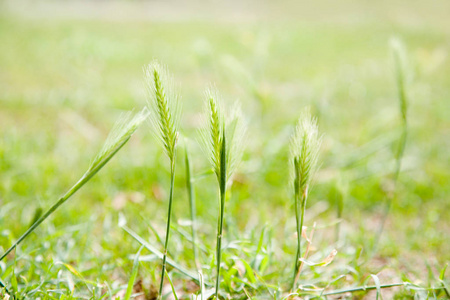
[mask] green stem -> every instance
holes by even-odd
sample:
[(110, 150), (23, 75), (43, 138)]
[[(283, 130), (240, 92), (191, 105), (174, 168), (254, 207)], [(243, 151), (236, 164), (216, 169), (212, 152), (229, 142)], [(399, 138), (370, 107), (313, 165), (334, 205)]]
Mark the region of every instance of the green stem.
[(294, 290), (295, 286), (295, 280), (299, 265), (298, 262), (301, 256), (301, 233), (299, 229), (300, 223), (300, 215), (298, 207), (299, 205), (298, 195), (295, 195), (295, 213), (296, 221), (297, 241), (297, 248), (294, 265), (294, 270), (292, 282), (292, 290)]
[(7, 294), (11, 294), (6, 286), (6, 285), (0, 277), (0, 287), (3, 288), (4, 288), (4, 289)]
[(170, 230), (170, 226), (172, 211), (173, 194), (175, 175), (175, 159), (171, 159), (171, 182), (170, 184), (169, 203), (167, 221), (166, 234), (164, 247), (163, 260), (161, 278), (160, 282), (159, 295), (159, 299), (163, 298), (162, 297), (162, 293), (163, 285), (165, 274), (167, 256), (167, 252), (169, 239)]
[(297, 249), (295, 258), (294, 271), (292, 282), (292, 290), (295, 290), (296, 276), (298, 271), (299, 265), (299, 260), (301, 256), (301, 227), (303, 222), (300, 219), (300, 166), (298, 157), (294, 157), (294, 169), (295, 173), (294, 186), (294, 206), (296, 222), (297, 240)]
[(407, 137), (407, 126), (406, 121), (403, 124), (403, 129), (402, 134), (400, 138), (399, 144), (396, 156), (396, 164), (393, 179), (393, 189), (392, 193), (388, 197), (385, 209), (382, 218), (380, 226), (376, 237), (376, 241), (373, 246), (372, 255), (374, 255), (376, 251), (383, 233), (386, 222), (391, 210), (396, 194), (398, 181), (401, 170), (402, 162), (402, 158), (404, 153)]
[[(332, 295), (341, 294), (349, 292), (353, 292), (370, 290), (377, 289), (377, 286), (360, 286), (362, 287), (358, 287), (346, 289), (331, 291), (326, 293), (320, 294), (323, 296), (327, 296)], [(394, 284), (390, 284), (380, 285), (379, 288), (387, 288), (399, 286), (403, 286), (406, 284), (404, 283), (392, 283)]]
[(198, 270), (200, 269), (200, 265), (198, 259), (198, 251), (196, 243), (195, 219), (196, 217), (195, 196), (193, 188), (192, 171), (189, 156), (188, 149), (186, 145), (185, 155), (186, 175), (186, 184), (188, 192), (189, 202), (190, 206), (191, 222), (192, 237), (193, 251), (195, 264)]
[(218, 297), (220, 281), (220, 273), (221, 255), (222, 239), (223, 229), (224, 211), (226, 195), (227, 169), (226, 171), (226, 149), (225, 132), (224, 130), (222, 140), (220, 162), (220, 179), (219, 183), (220, 187), (220, 210), (218, 222), (217, 245), (216, 254), (217, 258), (217, 272), (216, 276), (215, 297), (216, 299), (220, 299)]
[(395, 198), (395, 194), (399, 175), (401, 171), (402, 161), (404, 154), (407, 139), (408, 131), (408, 125), (407, 112), (408, 98), (406, 93), (405, 82), (405, 76), (401, 58), (402, 54), (399, 50), (394, 51), (394, 56), (396, 71), (396, 76), (398, 92), (398, 96), (400, 107), (400, 112), (402, 124), (402, 134), (400, 137), (399, 143), (396, 155), (395, 154), (396, 163), (393, 180), (394, 182), (394, 188), (391, 196), (388, 196), (386, 207), (384, 212), (379, 230), (377, 235), (373, 253), (376, 251), (376, 247), (379, 243), (379, 241), (384, 230), (385, 224)]
[[(296, 207), (297, 232), (297, 253), (295, 265), (294, 276), (293, 281), (292, 290), (295, 290), (295, 288), (299, 275), (300, 259), (302, 255), (301, 246), (302, 229), (303, 227), (305, 211), (307, 195), (305, 191), (302, 195), (300, 205), (300, 212), (298, 211), (298, 207)], [(297, 206), (299, 201), (297, 195), (296, 205)], [(299, 220), (298, 215), (300, 215), (300, 219)]]
[(9, 249), (0, 257), (0, 261), (2, 260), (13, 250), (30, 234), (47, 218), (60, 206), (70, 198), (74, 194), (85, 184), (106, 164), (126, 143), (129, 139), (129, 137), (122, 142), (122, 143), (118, 145), (116, 149), (110, 153), (110, 154), (82, 176), (76, 184), (63, 196), (45, 213), (34, 223), (27, 230)]

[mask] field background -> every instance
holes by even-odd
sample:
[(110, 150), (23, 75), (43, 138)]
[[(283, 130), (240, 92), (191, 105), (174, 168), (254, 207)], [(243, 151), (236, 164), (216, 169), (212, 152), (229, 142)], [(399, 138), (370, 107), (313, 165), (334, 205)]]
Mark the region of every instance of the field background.
[[(259, 278), (250, 292), (256, 299), (266, 298), (279, 287), (286, 291), (291, 275), (296, 241), (288, 156), (290, 134), (302, 108), (310, 106), (324, 135), (320, 169), (309, 198), (305, 226), (318, 222), (310, 260), (318, 261), (336, 247), (338, 255), (328, 267), (305, 268), (301, 281), (323, 287), (343, 273), (348, 275), (329, 285), (331, 289), (364, 284), (375, 273), (383, 283), (409, 281), (425, 287), (439, 286), (438, 273), (450, 260), (450, 1), (390, 1), (277, 1), (233, 2), (135, 1), (114, 2), (38, 1), (2, 1), (0, 9), (0, 250), (8, 248), (22, 233), (41, 209), (45, 210), (83, 174), (122, 111), (141, 108), (147, 103), (142, 68), (155, 58), (167, 65), (173, 75), (183, 102), (182, 134), (188, 138), (196, 175), (203, 173), (209, 166), (196, 140), (205, 89), (213, 83), (229, 106), (239, 98), (249, 126), (244, 157), (226, 205), (226, 263), (230, 269), (235, 261), (233, 255), (251, 261), (259, 250), (269, 263), (261, 276), (270, 287), (266, 289)], [(151, 224), (160, 235), (164, 235), (169, 179), (169, 164), (146, 123), (119, 154), (87, 185), (25, 241), (15, 253), (0, 263), (0, 277), (8, 283), (15, 275), (20, 290), (33, 298), (75, 293), (76, 298), (115, 293), (127, 284), (133, 262), (131, 257), (141, 246), (118, 226), (119, 213), (127, 219), (129, 227), (158, 246)], [(408, 53), (407, 81), (409, 130), (404, 159), (392, 210), (379, 243), (376, 238), (388, 194), (392, 192), (392, 173), (401, 124), (393, 61), (388, 42), (395, 37), (402, 41)], [(204, 248), (201, 258), (206, 276), (212, 275), (217, 209), (217, 187), (213, 176), (205, 176), (196, 181), (199, 244)], [(190, 241), (181, 233), (190, 232), (187, 194), (184, 185), (183, 147), (180, 147), (175, 194), (175, 228), (171, 240), (171, 257), (194, 270)], [(149, 262), (142, 262), (138, 278), (143, 279), (144, 291), (159, 283), (159, 261), (144, 251)], [(340, 237), (336, 240), (336, 190), (346, 185)], [(384, 298), (424, 296), (428, 292), (396, 288), (383, 291)], [(190, 284), (174, 271), (173, 276), (181, 296)], [(357, 295), (373, 299), (374, 292)], [(257, 247), (263, 231), (262, 251)]]

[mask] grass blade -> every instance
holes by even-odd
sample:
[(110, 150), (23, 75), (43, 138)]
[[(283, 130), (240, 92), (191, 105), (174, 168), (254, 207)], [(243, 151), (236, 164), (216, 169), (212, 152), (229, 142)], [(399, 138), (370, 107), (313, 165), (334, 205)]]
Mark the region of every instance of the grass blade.
[[(163, 253), (162, 253), (129, 228), (125, 225), (118, 225), (134, 238), (134, 239), (159, 258), (162, 259), (163, 257)], [(199, 281), (198, 276), (177, 263), (170, 258), (167, 258), (166, 263), (176, 269), (182, 274), (190, 278), (197, 283), (199, 283)]]
[(131, 296), (133, 289), (134, 283), (136, 279), (138, 273), (139, 265), (139, 258), (140, 254), (144, 247), (145, 246), (141, 246), (135, 256), (133, 264), (132, 273), (128, 283), (127, 290), (125, 295), (124, 300), (129, 300)]
[(171, 279), (170, 278), (169, 274), (168, 274), (166, 270), (166, 275), (170, 284), (174, 298), (176, 299), (174, 300), (178, 300), (179, 299), (177, 295), (173, 284)]
[(371, 276), (375, 283), (377, 292), (376, 296), (376, 300), (380, 299), (379, 298), (379, 297), (382, 298), (381, 294), (380, 281), (378, 277), (379, 276), (377, 276), (373, 274), (369, 275)]
[(403, 283), (391, 283), (393, 284), (388, 284), (376, 286), (363, 286), (345, 289), (337, 290), (332, 291), (321, 294), (324, 296), (327, 296), (341, 294), (351, 292), (365, 291), (368, 290), (379, 289), (395, 287), (400, 286), (404, 286), (407, 284)]
[(200, 264), (198, 260), (198, 251), (196, 241), (196, 233), (195, 224), (196, 214), (195, 199), (195, 195), (193, 186), (192, 171), (192, 166), (191, 166), (187, 143), (186, 142), (185, 151), (185, 155), (186, 177), (186, 186), (187, 186), (189, 202), (191, 218), (192, 241), (193, 248), (194, 260), (196, 266), (199, 271), (200, 268)]

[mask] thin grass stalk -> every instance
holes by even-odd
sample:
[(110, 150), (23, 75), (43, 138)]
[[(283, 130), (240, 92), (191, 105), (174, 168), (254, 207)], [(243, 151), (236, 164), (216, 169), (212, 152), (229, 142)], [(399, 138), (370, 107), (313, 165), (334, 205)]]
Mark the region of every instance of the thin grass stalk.
[(335, 237), (336, 243), (339, 239), (341, 226), (341, 222), (343, 211), (344, 203), (344, 199), (342, 194), (338, 194), (340, 195), (337, 195), (337, 215), (338, 223), (336, 224), (335, 233)]
[(396, 195), (397, 185), (402, 165), (402, 161), (406, 145), (408, 130), (408, 123), (407, 114), (408, 102), (405, 85), (405, 76), (404, 67), (405, 53), (400, 42), (395, 39), (392, 43), (393, 56), (395, 65), (396, 79), (398, 92), (399, 108), (402, 126), (402, 131), (395, 156), (395, 167), (392, 180), (393, 180), (393, 191), (387, 198), (387, 202), (380, 226), (372, 252), (375, 254), (376, 249), (384, 229), (386, 221), (390, 213)]
[[(300, 202), (300, 210), (296, 209), (297, 229), (297, 245), (298, 247), (295, 267), (294, 272), (294, 277), (293, 281), (292, 290), (294, 290), (298, 280), (301, 269), (300, 270), (301, 264), (300, 259), (302, 255), (301, 248), (301, 243), (302, 231), (304, 220), (305, 211), (307, 198), (307, 192), (305, 191), (302, 195), (300, 200), (296, 200), (296, 202)], [(298, 213), (300, 216), (300, 218), (298, 218)]]
[[(394, 191), (395, 191), (401, 169), (402, 163), (402, 159), (404, 154), (408, 132), (407, 111), (407, 97), (405, 87), (405, 76), (402, 63), (404, 59), (404, 54), (402, 51), (401, 46), (397, 43), (393, 43), (393, 54), (395, 63), (396, 73), (396, 77), (398, 93), (399, 105), (399, 110), (401, 118), (402, 126), (402, 132), (399, 141), (397, 151), (395, 157), (395, 161), (396, 161), (393, 179), (394, 183)], [(392, 203), (392, 199), (395, 197), (393, 196), (388, 199), (388, 214)]]
[[(85, 184), (99, 171), (103, 168), (116, 153), (125, 145), (142, 122), (148, 117), (148, 111), (145, 109), (131, 118), (129, 113), (117, 122), (107, 139), (103, 147), (92, 162), (87, 170), (74, 186), (71, 187), (56, 203), (31, 225), (21, 237), (0, 257), (0, 261), (4, 259), (11, 252), (46, 219), (53, 213)], [(5, 287), (4, 283), (0, 281), (0, 286)]]
[(178, 137), (178, 129), (180, 114), (180, 105), (177, 94), (175, 96), (172, 80), (167, 70), (156, 61), (153, 61), (145, 70), (145, 72), (148, 85), (148, 89), (151, 100), (148, 104), (152, 112), (151, 117), (152, 124), (155, 130), (155, 134), (161, 143), (170, 161), (170, 184), (169, 201), (163, 257), (159, 294), (158, 298), (161, 299), (165, 275), (171, 220), (173, 200), (173, 193), (175, 177), (176, 153)]
[(7, 294), (11, 294), (6, 286), (6, 285), (0, 277), (0, 288), (3, 288), (4, 290)]
[(192, 242), (193, 247), (194, 261), (197, 269), (200, 270), (200, 265), (198, 259), (198, 251), (196, 243), (196, 234), (195, 223), (196, 215), (195, 196), (193, 186), (192, 172), (192, 168), (190, 163), (190, 159), (187, 145), (186, 144), (185, 153), (186, 178), (186, 186), (187, 186), (189, 202), (191, 219)]
[(27, 230), (9, 249), (0, 257), (0, 261), (2, 260), (12, 251), (30, 234), (45, 220), (60, 206), (64, 203), (74, 194), (85, 184), (114, 156), (126, 143), (129, 139), (129, 137), (121, 143), (110, 156), (106, 159), (100, 164), (96, 166), (90, 171), (84, 174), (75, 185), (70, 188), (68, 192), (65, 194), (48, 210), (34, 223)]
[(296, 281), (297, 281), (299, 277), (301, 272), (304, 265), (304, 261), (305, 260), (307, 259), (310, 249), (314, 235), (315, 230), (316, 226), (316, 222), (314, 222), (309, 239), (307, 237), (307, 245), (303, 259), (304, 259), (303, 261), (302, 260), (298, 269), (298, 272), (296, 276)]
[(218, 297), (220, 281), (220, 275), (221, 253), (222, 243), (223, 227), (224, 213), (226, 194), (227, 173), (226, 154), (226, 143), (225, 128), (222, 135), (222, 140), (220, 152), (220, 179), (219, 183), (220, 193), (220, 210), (218, 222), (217, 241), (216, 257), (217, 263), (215, 294), (216, 299), (220, 299)]
[(298, 271), (299, 265), (299, 260), (301, 256), (301, 232), (303, 224), (303, 218), (300, 217), (300, 202), (301, 202), (300, 198), (299, 173), (300, 173), (299, 168), (299, 164), (298, 157), (295, 157), (294, 160), (295, 175), (294, 188), (295, 189), (294, 200), (296, 224), (297, 238), (297, 248), (295, 261), (294, 268), (294, 274), (292, 286), (292, 291), (295, 287), (296, 279), (296, 275)]
[(356, 292), (361, 291), (374, 290), (378, 288), (388, 288), (408, 285), (405, 283), (394, 283), (390, 284), (380, 285), (379, 287), (375, 286), (363, 286), (352, 288), (345, 289), (332, 291), (324, 293), (321, 295), (324, 296), (336, 295), (340, 294)]
[(178, 300), (179, 299), (176, 293), (176, 291), (172, 281), (170, 278), (169, 274), (168, 274), (166, 270), (166, 273), (169, 283), (171, 287), (173, 296), (174, 296), (175, 300)]
[(175, 162), (171, 160), (171, 180), (170, 187), (169, 200), (168, 213), (167, 220), (166, 235), (165, 239), (163, 256), (162, 271), (160, 283), (159, 294), (159, 298), (161, 299), (165, 273), (167, 256), (168, 246), (170, 231), (170, 225), (172, 212), (173, 194), (174, 185), (175, 177)]

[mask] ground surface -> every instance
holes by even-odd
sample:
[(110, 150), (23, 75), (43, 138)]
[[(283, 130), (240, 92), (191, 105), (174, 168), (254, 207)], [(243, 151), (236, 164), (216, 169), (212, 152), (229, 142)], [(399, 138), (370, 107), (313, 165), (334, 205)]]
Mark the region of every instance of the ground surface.
[[(317, 225), (309, 259), (318, 262), (336, 248), (339, 252), (329, 266), (304, 267), (299, 283), (304, 287), (332, 290), (375, 283), (370, 275), (375, 273), (383, 284), (407, 281), (425, 288), (440, 287), (439, 272), (450, 260), (450, 99), (450, 33), (445, 14), (449, 5), (441, 1), (431, 6), (413, 2), (407, 7), (382, 2), (372, 7), (347, 1), (338, 7), (322, 4), (304, 9), (291, 3), (292, 10), (264, 5), (253, 11), (251, 3), (241, 7), (207, 8), (203, 11), (166, 8), (162, 3), (117, 3), (123, 10), (102, 7), (109, 13), (98, 14), (95, 6), (54, 3), (38, 5), (4, 3), (0, 19), (0, 245), (1, 253), (21, 235), (39, 211), (46, 209), (76, 182), (89, 165), (121, 112), (146, 105), (142, 67), (155, 57), (168, 66), (178, 84), (183, 103), (182, 134), (188, 137), (195, 175), (202, 174), (209, 166), (196, 140), (204, 89), (213, 82), (228, 104), (239, 98), (249, 126), (245, 155), (236, 175), (226, 207), (223, 295), (231, 298), (280, 299), (288, 295), (296, 243), (288, 155), (289, 138), (302, 107), (310, 106), (324, 135), (320, 168), (308, 202), (305, 226)], [(126, 287), (139, 244), (118, 225), (119, 215), (127, 220), (127, 226), (161, 250), (155, 231), (164, 237), (169, 179), (168, 162), (145, 123), (120, 153), (99, 174), (35, 231), (15, 252), (0, 263), (0, 277), (23, 297), (49, 299), (63, 297), (109, 299)], [(215, 230), (217, 214), (217, 187), (214, 176), (198, 176), (196, 181), (198, 242), (206, 282), (214, 281)], [(395, 191), (392, 177), (401, 125), (392, 57), (388, 42), (393, 36), (403, 40), (408, 56), (409, 131), (402, 168)], [(176, 262), (194, 271), (187, 195), (184, 178), (183, 147), (180, 147), (175, 193), (174, 224), (169, 253)], [(144, 249), (138, 276), (142, 286), (134, 289), (150, 297), (159, 280), (160, 260)], [(415, 290), (408, 286), (382, 290), (384, 297), (445, 297), (444, 290)], [(170, 272), (181, 298), (199, 289), (191, 281), (171, 267)], [(381, 240), (376, 239), (388, 196), (396, 195)], [(337, 216), (336, 199), (342, 196), (345, 203), (340, 223)], [(356, 297), (375, 298), (374, 291), (352, 294)], [(164, 17), (154, 12), (159, 8)]]

